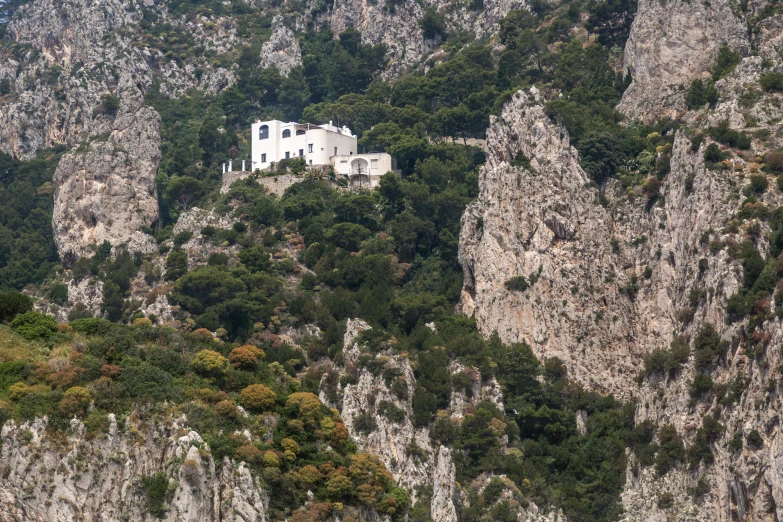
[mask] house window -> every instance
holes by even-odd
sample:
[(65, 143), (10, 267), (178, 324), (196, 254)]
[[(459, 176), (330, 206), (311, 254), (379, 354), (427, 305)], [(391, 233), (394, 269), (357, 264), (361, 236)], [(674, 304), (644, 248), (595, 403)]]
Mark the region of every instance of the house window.
[(309, 153), (313, 153), (313, 144), (309, 144), (308, 147), (308, 151)]
[(263, 153), (261, 155), (261, 162), (264, 163), (266, 162), (266, 155), (267, 154)]
[(313, 163), (312, 159), (310, 159), (309, 162), (310, 165), (314, 164)]
[(336, 156), (338, 154), (337, 149), (337, 147), (334, 147), (334, 155)]
[(268, 139), (269, 137), (269, 127), (266, 125), (262, 125), (259, 129), (259, 139)]
[(303, 156), (304, 154), (304, 149), (299, 149), (299, 156)]
[(288, 159), (290, 158), (290, 152), (287, 151), (285, 154), (285, 158)]
[(282, 132), (282, 138), (290, 138), (291, 134), (291, 133), (290, 129), (287, 129)]
[(301, 135), (305, 135), (305, 130), (301, 129), (300, 129), (296, 131), (296, 135), (298, 136)]

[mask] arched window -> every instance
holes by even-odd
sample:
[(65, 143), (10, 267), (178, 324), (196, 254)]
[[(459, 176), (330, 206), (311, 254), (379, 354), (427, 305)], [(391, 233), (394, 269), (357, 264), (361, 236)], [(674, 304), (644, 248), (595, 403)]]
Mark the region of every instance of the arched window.
[(298, 136), (301, 135), (305, 135), (306, 133), (306, 131), (302, 129), (298, 129), (296, 132), (297, 137)]
[(287, 129), (282, 132), (282, 138), (290, 138), (291, 134), (291, 131), (288, 129)]
[(268, 139), (269, 137), (269, 127), (266, 125), (262, 125), (259, 129), (259, 139)]

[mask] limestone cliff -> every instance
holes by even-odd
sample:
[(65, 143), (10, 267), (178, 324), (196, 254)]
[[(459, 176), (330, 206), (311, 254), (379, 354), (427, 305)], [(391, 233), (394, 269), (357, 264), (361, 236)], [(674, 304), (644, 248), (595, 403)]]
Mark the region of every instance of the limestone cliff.
[[(466, 3), (446, 0), (428, 0), (424, 2), (407, 1), (390, 3), (355, 0), (348, 0), (334, 3), (334, 7), (314, 17), (319, 24), (330, 27), (336, 34), (347, 28), (356, 28), (361, 32), (363, 41), (374, 44), (385, 44), (389, 61), (389, 75), (402, 72), (408, 67), (415, 65), (427, 56), (436, 44), (436, 40), (425, 39), (419, 22), (426, 9), (434, 9), (446, 17), (447, 31), (455, 32), (466, 31), (474, 34), (476, 38), (488, 38), (497, 31), (498, 23), (510, 10), (524, 6), (525, 2), (518, 0), (492, 0), (483, 2), (481, 7), (472, 7)], [(391, 9), (387, 5), (395, 5)], [(319, 2), (313, 2), (314, 7)]]
[(2, 429), (2, 475), (0, 479), (0, 521), (63, 522), (74, 520), (154, 520), (142, 479), (162, 472), (169, 481), (169, 494), (166, 499), (164, 521), (183, 520), (257, 522), (266, 521), (265, 494), (258, 481), (244, 464), (224, 461), (220, 471), (216, 471), (216, 463), (199, 435), (187, 429), (183, 419), (175, 419), (156, 425), (146, 425), (137, 417), (129, 418), (122, 424), (110, 413), (108, 433), (88, 436), (83, 424), (76, 420), (71, 421), (72, 434), (67, 437), (53, 437), (47, 434), (45, 418), (19, 425), (9, 420)]
[[(416, 428), (413, 423), (412, 400), (415, 381), (413, 370), (407, 358), (391, 355), (379, 355), (383, 363), (383, 370), (401, 381), (405, 393), (393, 393), (381, 374), (357, 367), (361, 353), (357, 340), (359, 334), (370, 327), (361, 320), (349, 320), (344, 339), (345, 367), (353, 371), (356, 382), (338, 386), (337, 403), (346, 426), (362, 450), (378, 455), (401, 486), (410, 491), (417, 485), (428, 483), (431, 479), (429, 471), (433, 465), (434, 457), (426, 428)], [(401, 420), (392, 421), (379, 410), (382, 403), (398, 408), (404, 412)], [(368, 431), (359, 426), (358, 418), (369, 415), (375, 424), (375, 429)], [(321, 391), (321, 401), (334, 406), (326, 391)]]
[[(431, 439), (429, 429), (415, 425), (413, 411), (413, 395), (416, 385), (415, 374), (407, 354), (396, 354), (394, 338), (387, 341), (383, 351), (376, 353), (369, 352), (361, 343), (359, 335), (370, 327), (364, 321), (348, 319), (344, 340), (344, 364), (325, 374), (321, 383), (320, 399), (327, 405), (338, 408), (347, 428), (361, 450), (378, 455), (401, 486), (408, 490), (415, 502), (423, 490), (432, 490), (429, 507), (432, 520), (440, 522), (456, 522), (460, 520), (461, 509), (470, 504), (465, 489), (470, 485), (457, 483), (452, 449)], [(483, 379), (478, 371), (472, 368), (471, 372), (475, 377), (470, 399), (462, 390), (452, 389), (450, 406), (444, 413), (455, 419), (462, 419), (466, 410), (485, 400), (491, 402), (504, 411), (502, 392), (495, 378)], [(538, 522), (563, 520), (562, 513), (554, 510), (544, 515), (534, 503), (516, 513), (520, 520)], [(452, 374), (463, 372), (466, 368), (456, 362), (449, 367)], [(491, 475), (482, 478), (489, 482)]]
[(140, 227), (151, 225), (158, 217), (156, 175), (160, 157), (159, 117), (154, 110), (143, 106), (140, 100), (127, 97), (122, 100), (117, 116), (112, 123), (111, 132), (105, 140), (95, 139), (76, 147), (61, 159), (54, 176), (55, 192), (53, 218), (54, 235), (60, 257), (67, 263), (90, 253), (89, 245), (99, 245), (107, 240), (114, 246), (129, 244)]
[[(465, 212), (459, 251), (466, 279), (461, 305), (465, 314), (474, 315), (486, 336), (495, 331), (506, 341), (526, 340), (541, 358), (556, 356), (567, 362), (570, 374), (588, 387), (637, 399), (636, 421), (673, 425), (688, 447), (695, 444), (700, 427), (709, 414), (718, 420), (721, 429), (709, 446), (716, 462), (691, 469), (683, 461), (664, 476), (641, 464), (631, 451), (623, 500), (628, 520), (665, 520), (676, 515), (678, 520), (774, 520), (783, 516), (779, 450), (781, 444), (779, 384), (775, 374), (781, 363), (778, 350), (769, 350), (783, 339), (783, 323), (771, 313), (751, 338), (745, 321), (728, 322), (726, 312), (727, 301), (743, 284), (741, 262), (728, 246), (747, 240), (745, 228), (759, 227), (759, 249), (764, 252), (769, 223), (750, 216), (739, 229), (727, 224), (737, 220), (750, 175), (759, 173), (760, 156), (780, 145), (777, 136), (754, 140), (748, 153), (733, 154), (724, 166), (705, 165), (705, 142), (696, 148), (688, 137), (698, 130), (677, 130), (673, 140), (670, 171), (663, 184), (660, 199), (651, 201), (640, 192), (612, 180), (599, 190), (579, 167), (577, 152), (569, 145), (567, 132), (546, 117), (538, 91), (519, 91), (492, 123), (487, 135), (487, 163), (480, 173), (480, 196)], [(705, 324), (712, 324), (729, 347), (726, 361), (709, 373), (716, 388), (738, 386), (735, 398), (727, 402), (717, 393), (694, 399), (691, 386), (696, 373), (693, 355), (677, 375), (650, 376), (635, 384), (644, 356), (657, 348), (666, 348), (677, 334), (692, 339)], [(698, 129), (724, 121), (741, 130), (749, 121), (775, 122), (779, 95), (768, 95), (740, 106), (737, 99), (760, 74), (760, 57), (747, 57), (727, 78), (716, 83), (721, 97), (717, 106), (686, 114), (684, 120)], [(779, 191), (769, 190), (758, 196), (758, 202), (773, 210), (783, 202)], [(753, 346), (763, 346), (764, 356), (754, 356)], [(733, 436), (745, 444), (728, 449)], [(745, 440), (754, 429), (761, 438)], [(769, 299), (758, 306), (775, 307)]]
[(198, 38), (205, 49), (215, 53), (228, 51), (238, 43), (230, 21), (168, 19), (166, 9), (151, 2), (138, 3), (121, 0), (106, 0), (97, 4), (80, 0), (37, 0), (22, 6), (9, 25), (9, 35), (23, 52), (4, 49), (0, 52), (0, 79), (9, 79), (11, 92), (0, 100), (0, 149), (22, 158), (31, 157), (40, 149), (58, 144), (74, 145), (88, 137), (109, 132), (112, 128), (112, 119), (103, 106), (103, 98), (109, 94), (121, 96), (129, 90), (145, 92), (152, 86), (154, 78), (159, 78), (162, 92), (174, 94), (196, 86), (208, 92), (217, 92), (234, 81), (232, 71), (198, 58), (195, 63), (179, 64), (171, 55), (167, 56), (140, 29), (139, 24), (146, 14), (172, 22), (176, 28), (188, 32)]
[(633, 80), (623, 97), (619, 110), (631, 118), (641, 118), (651, 122), (662, 117), (674, 117), (679, 112), (685, 110), (684, 95), (688, 85), (693, 79), (708, 77), (707, 72), (714, 62), (718, 49), (724, 42), (735, 49), (746, 53), (750, 46), (745, 21), (736, 15), (734, 5), (728, 1), (680, 3), (675, 6), (656, 0), (640, 0), (629, 38), (625, 48), (625, 65)]
[(294, 33), (284, 25), (282, 17), (276, 17), (273, 23), (273, 33), (269, 40), (263, 44), (261, 54), (261, 62), (264, 67), (277, 67), (280, 73), (287, 76), (291, 69), (302, 65), (301, 49)]

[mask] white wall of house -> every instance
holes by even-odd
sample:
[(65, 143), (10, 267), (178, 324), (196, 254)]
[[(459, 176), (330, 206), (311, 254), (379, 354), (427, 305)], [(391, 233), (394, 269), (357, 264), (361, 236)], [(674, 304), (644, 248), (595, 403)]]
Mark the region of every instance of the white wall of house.
[(351, 185), (360, 186), (366, 186), (369, 188), (375, 188), (378, 184), (382, 176), (388, 172), (396, 172), (396, 163), (390, 155), (385, 153), (367, 153), (369, 154), (338, 155), (331, 157), (336, 177), (343, 177), (348, 179)]
[(276, 120), (257, 122), (251, 125), (251, 155), (252, 165), (251, 170), (268, 168), (271, 163), (276, 162), (289, 158), (303, 157), (308, 165), (327, 165), (331, 163), (330, 158), (336, 155), (351, 155), (357, 153), (357, 137), (345, 126), (338, 128), (331, 123), (318, 126), (310, 124), (300, 124), (293, 122), (284, 122)]

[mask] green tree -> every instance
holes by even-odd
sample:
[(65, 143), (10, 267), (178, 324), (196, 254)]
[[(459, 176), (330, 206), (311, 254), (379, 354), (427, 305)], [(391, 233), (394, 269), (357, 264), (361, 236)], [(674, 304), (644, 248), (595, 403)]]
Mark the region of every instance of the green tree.
[(361, 243), (370, 237), (372, 231), (361, 225), (350, 223), (338, 223), (331, 228), (326, 234), (326, 239), (332, 243), (351, 252), (355, 252), (359, 250)]
[(0, 293), (0, 322), (10, 321), (16, 316), (32, 310), (33, 302), (31, 298), (23, 294), (16, 292)]
[(444, 36), (446, 33), (445, 16), (433, 8), (428, 8), (422, 17), (419, 21), (419, 25), (421, 28), (425, 39), (434, 39), (437, 35)]
[(229, 370), (230, 366), (228, 359), (218, 352), (206, 349), (208, 350), (202, 350), (196, 355), (191, 364), (193, 368), (197, 373), (208, 376), (222, 376)]
[(739, 52), (732, 50), (725, 42), (719, 49), (716, 59), (711, 71), (713, 82), (725, 77), (732, 72), (741, 59)]
[(615, 45), (622, 47), (627, 40), (637, 7), (637, 0), (611, 0), (601, 1), (593, 0), (589, 5), (589, 17), (585, 26), (588, 31), (597, 33), (601, 43), (608, 46)]
[(713, 82), (704, 82), (700, 79), (695, 79), (690, 85), (686, 93), (686, 106), (690, 109), (697, 109), (702, 107), (706, 104), (712, 105), (718, 101), (718, 93)]
[(499, 23), (500, 28), (499, 35), (501, 43), (510, 48), (514, 48), (518, 37), (522, 31), (532, 29), (535, 25), (536, 21), (534, 16), (526, 9), (514, 9), (509, 12)]
[(260, 245), (241, 250), (239, 254), (240, 261), (252, 272), (269, 272), (272, 266), (269, 254), (264, 247)]
[(187, 211), (191, 202), (200, 197), (203, 191), (203, 186), (200, 181), (190, 176), (176, 176), (171, 179), (164, 195), (164, 199), (168, 202), (176, 202), (180, 204), (183, 211)]
[(166, 263), (166, 269), (164, 279), (168, 281), (175, 281), (187, 273), (188, 267), (188, 256), (186, 251), (177, 249), (179, 250), (174, 250), (167, 256)]

